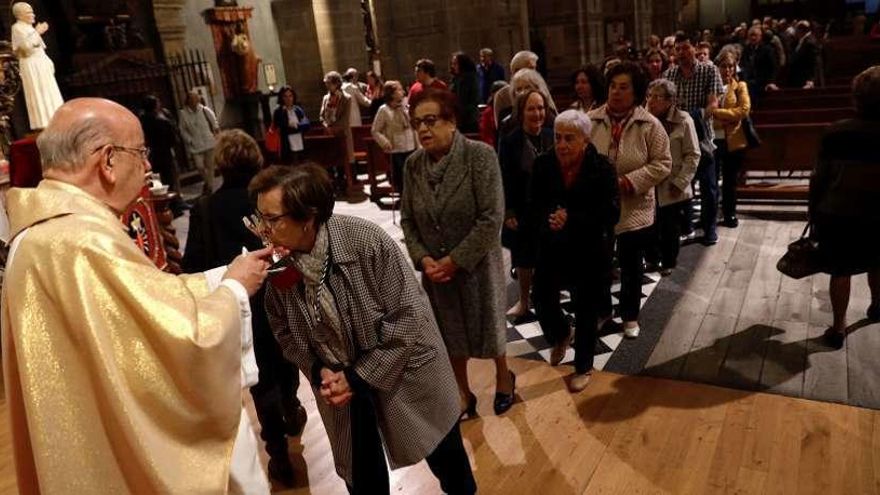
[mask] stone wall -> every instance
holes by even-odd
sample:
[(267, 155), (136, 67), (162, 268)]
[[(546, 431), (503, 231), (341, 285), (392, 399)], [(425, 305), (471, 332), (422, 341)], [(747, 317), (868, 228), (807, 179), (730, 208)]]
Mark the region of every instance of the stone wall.
[[(211, 64), (213, 81), (214, 102), (222, 125), (226, 127), (239, 126), (242, 122), (242, 117), (235, 106), (227, 106), (224, 95), (210, 28), (204, 19), (203, 12), (214, 6), (213, 0), (154, 0), (153, 5), (158, 28), (167, 55), (181, 50), (200, 49)], [(275, 65), (279, 82), (285, 82), (285, 67), (272, 7), (269, 2), (262, 0), (238, 0), (241, 7), (254, 7), (253, 15), (249, 22), (249, 30), (253, 48), (263, 63), (271, 63)], [(261, 67), (259, 74), (259, 89), (266, 92), (267, 88)]]

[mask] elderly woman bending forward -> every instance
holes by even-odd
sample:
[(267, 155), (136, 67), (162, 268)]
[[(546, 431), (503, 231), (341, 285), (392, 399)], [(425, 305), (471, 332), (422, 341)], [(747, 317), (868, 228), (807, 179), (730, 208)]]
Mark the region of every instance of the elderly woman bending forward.
[(428, 305), (402, 252), (380, 227), (358, 218), (333, 215), (333, 187), (325, 170), (311, 164), (295, 168), (269, 167), (256, 176), (248, 189), (255, 198), (264, 233), (275, 246), (289, 250), (295, 270), (289, 269), (273, 278), (266, 292), (266, 307), (270, 323), (286, 357), (310, 379), (330, 442), (338, 474), (345, 479), (351, 493), (388, 494), (389, 488), (385, 451), (393, 469), (426, 460), (446, 493), (475, 494), (476, 487), (458, 428), (459, 407), (451, 367), (444, 355), (445, 348)]
[(569, 385), (573, 393), (582, 390), (588, 385), (592, 371), (599, 304), (607, 274), (611, 268), (611, 260), (606, 247), (610, 233), (619, 218), (620, 208), (617, 178), (613, 165), (590, 144), (591, 123), (587, 115), (577, 109), (563, 111), (554, 121), (555, 151), (540, 156), (534, 161), (531, 197), (534, 220), (528, 223), (535, 228), (528, 237), (537, 240), (537, 250), (534, 298), (539, 320), (546, 339), (554, 346), (551, 355), (551, 365), (560, 364), (571, 339), (569, 324), (560, 308), (560, 290), (568, 289), (572, 296), (576, 324), (575, 347), (575, 372)]
[(408, 250), (417, 269), (423, 271), (422, 281), (430, 300), (453, 364), (461, 395), (462, 414), (475, 415), (476, 398), (470, 389), (467, 376), (468, 358), (494, 358), (496, 366), (496, 383), (495, 412), (500, 415), (513, 405), (515, 377), (508, 369), (506, 359), (505, 282), (500, 236), (500, 231), (504, 212), (501, 174), (495, 152), (484, 143), (468, 140), (456, 131), (456, 98), (447, 90), (428, 90), (417, 96), (411, 104), (412, 123), (422, 147), (407, 160), (404, 176), (405, 187), (402, 199), (401, 222)]

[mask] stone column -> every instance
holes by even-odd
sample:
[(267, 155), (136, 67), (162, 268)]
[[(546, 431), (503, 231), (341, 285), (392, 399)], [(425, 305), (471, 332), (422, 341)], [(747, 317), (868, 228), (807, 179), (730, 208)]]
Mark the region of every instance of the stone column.
[(171, 53), (181, 52), (185, 47), (184, 43), (186, 26), (183, 21), (182, 13), (186, 0), (152, 0), (154, 16), (158, 33), (162, 44), (164, 53), (167, 55)]
[(587, 0), (586, 9), (586, 18), (588, 38), (589, 54), (589, 61), (594, 64), (601, 64), (605, 55), (605, 35), (604, 16), (602, 4), (602, 0)]

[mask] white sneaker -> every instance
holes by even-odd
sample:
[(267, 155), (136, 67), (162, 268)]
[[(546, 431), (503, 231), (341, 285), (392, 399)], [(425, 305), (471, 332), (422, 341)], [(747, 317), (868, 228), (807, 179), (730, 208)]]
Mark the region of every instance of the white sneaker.
[(569, 388), (572, 393), (576, 393), (581, 391), (585, 389), (589, 384), (591, 380), (592, 371), (588, 371), (587, 373), (581, 374), (576, 373), (572, 375), (569, 384)]
[(624, 327), (624, 333), (625, 337), (630, 338), (635, 338), (639, 336), (640, 332), (640, 327), (637, 325), (633, 327)]

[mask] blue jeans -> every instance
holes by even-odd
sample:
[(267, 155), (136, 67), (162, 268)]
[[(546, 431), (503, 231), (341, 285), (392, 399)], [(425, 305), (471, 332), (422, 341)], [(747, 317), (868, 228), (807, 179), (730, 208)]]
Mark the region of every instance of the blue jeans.
[(708, 240), (713, 240), (717, 239), (716, 229), (717, 225), (718, 193), (718, 185), (716, 169), (714, 157), (708, 153), (704, 153), (699, 162), (695, 177), (698, 181), (700, 190), (700, 202), (701, 206), (700, 219), (700, 226), (704, 232), (704, 238)]

